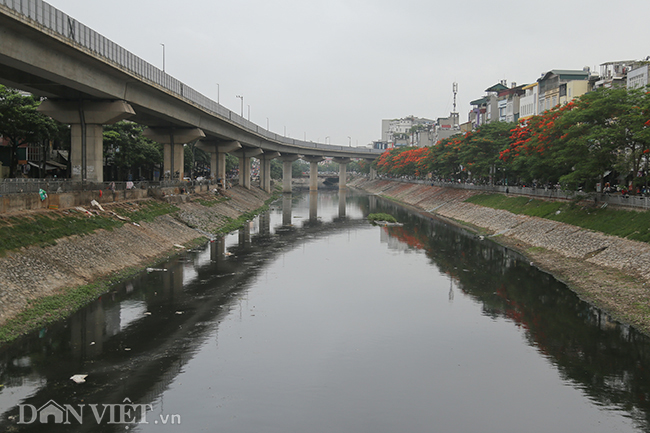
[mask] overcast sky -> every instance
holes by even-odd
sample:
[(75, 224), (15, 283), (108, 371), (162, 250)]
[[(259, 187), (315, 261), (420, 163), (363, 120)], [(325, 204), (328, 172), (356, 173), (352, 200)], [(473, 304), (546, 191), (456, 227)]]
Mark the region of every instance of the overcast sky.
[(412, 115), (434, 119), (448, 116), (453, 107), (452, 82), (458, 82), (458, 111), (462, 122), (467, 121), (469, 102), (485, 94), (484, 90), (503, 79), (521, 84), (534, 82), (543, 72), (553, 69), (582, 69), (610, 61), (640, 59), (650, 56), (650, 0), (626, 0), (621, 2), (569, 0), (465, 0), (460, 2), (428, 0), (186, 0), (113, 0), (105, 3), (94, 0), (50, 0), (49, 3), (161, 69), (164, 43), (166, 72), (238, 114), (242, 105), (237, 95), (244, 96), (244, 117), (250, 112), (250, 120), (273, 131), (298, 139), (325, 142), (327, 136), (332, 144), (363, 145), (381, 138), (381, 120)]

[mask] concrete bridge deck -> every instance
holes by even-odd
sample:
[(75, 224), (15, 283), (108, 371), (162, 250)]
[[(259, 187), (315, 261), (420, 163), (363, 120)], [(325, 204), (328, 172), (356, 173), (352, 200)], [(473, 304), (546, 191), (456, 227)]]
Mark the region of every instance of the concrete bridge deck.
[(325, 157), (337, 157), (342, 165), (342, 174), (350, 157), (372, 160), (381, 154), (380, 150), (356, 148), (303, 141), (281, 136), (252, 123), (143, 60), (59, 10), (40, 0), (1, 0), (0, 6), (0, 82), (48, 99), (41, 106), (41, 111), (62, 122), (70, 124), (72, 129), (72, 178), (78, 180), (103, 181), (102, 125), (126, 119), (148, 126), (147, 136), (165, 145), (164, 172), (183, 178), (183, 144), (200, 140), (200, 147), (213, 154), (212, 166), (215, 177), (225, 177), (225, 152), (232, 153), (240, 158), (241, 185), (250, 187), (250, 157), (258, 157), (262, 162), (262, 188), (268, 191), (270, 187), (270, 159), (277, 158), (290, 162), (300, 157), (309, 161), (318, 161)]

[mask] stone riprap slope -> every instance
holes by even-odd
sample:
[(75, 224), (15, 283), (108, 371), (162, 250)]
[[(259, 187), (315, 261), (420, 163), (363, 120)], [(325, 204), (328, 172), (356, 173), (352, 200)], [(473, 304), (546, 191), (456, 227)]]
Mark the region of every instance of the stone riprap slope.
[(363, 179), (357, 179), (350, 185), (370, 192), (386, 196), (453, 220), (461, 221), (486, 230), (493, 234), (502, 235), (513, 238), (530, 246), (543, 248), (560, 254), (567, 257), (583, 259), (596, 265), (609, 267), (639, 275), (650, 282), (650, 245), (603, 234), (563, 223), (536, 217), (512, 214), (508, 211), (484, 207), (463, 202), (470, 196), (481, 192), (381, 180), (370, 181)]
[(481, 192), (383, 180), (354, 179), (349, 185), (372, 193), (395, 199), (431, 213), (480, 228), (497, 237), (498, 242), (524, 253), (540, 267), (555, 274), (571, 285), (573, 289), (586, 299), (611, 313), (618, 319), (632, 324), (650, 335), (650, 277), (650, 245), (584, 229), (564, 223), (523, 215), (516, 215), (504, 210), (493, 209), (464, 202), (468, 197)]
[[(0, 259), (0, 325), (26, 307), (29, 300), (56, 293), (64, 289), (87, 284), (100, 277), (129, 268), (142, 266), (163, 256), (181, 245), (188, 243), (208, 233), (215, 233), (232, 219), (261, 207), (270, 195), (258, 189), (247, 190), (238, 186), (226, 192), (227, 199), (213, 206), (203, 206), (197, 200), (176, 204), (181, 210), (174, 215), (159, 216), (152, 222), (127, 223), (111, 231), (99, 230), (86, 236), (73, 236), (57, 240), (56, 245), (44, 247), (33, 246), (10, 252)], [(202, 198), (213, 201), (215, 195), (207, 193)], [(106, 213), (111, 211), (113, 205), (104, 205)], [(138, 203), (129, 204), (137, 208)], [(114, 206), (127, 206), (122, 203)]]

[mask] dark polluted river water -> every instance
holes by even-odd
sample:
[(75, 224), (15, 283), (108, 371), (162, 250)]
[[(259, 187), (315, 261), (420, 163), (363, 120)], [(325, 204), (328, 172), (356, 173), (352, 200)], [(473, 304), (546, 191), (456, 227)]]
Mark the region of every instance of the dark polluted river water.
[[(629, 327), (610, 321), (607, 315), (581, 301), (559, 281), (529, 265), (521, 256), (454, 226), (410, 212), (370, 195), (321, 191), (318, 195), (298, 194), (279, 200), (264, 214), (239, 231), (184, 254), (121, 285), (65, 321), (0, 349), (0, 431), (32, 432), (285, 432), (641, 432), (650, 430), (650, 341)], [(370, 211), (393, 213), (405, 226), (377, 227), (363, 219)], [(87, 375), (81, 384), (70, 379), (75, 375)]]

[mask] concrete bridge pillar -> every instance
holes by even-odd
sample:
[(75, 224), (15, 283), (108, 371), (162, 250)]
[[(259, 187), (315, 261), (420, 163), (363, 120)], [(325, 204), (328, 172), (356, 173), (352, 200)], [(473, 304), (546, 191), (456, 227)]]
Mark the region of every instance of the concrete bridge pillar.
[(310, 191), (318, 191), (318, 163), (326, 159), (322, 156), (306, 156), (302, 159), (310, 163), (310, 184), (309, 182)]
[(372, 167), (370, 167), (370, 180), (375, 180), (377, 177), (377, 170)]
[[(142, 132), (144, 136), (163, 145), (164, 154), (163, 157), (163, 173), (162, 171), (163, 180), (167, 178), (172, 181), (174, 178), (183, 179), (184, 175), (184, 152), (183, 145), (204, 137), (206, 136), (200, 128), (185, 128), (149, 127)], [(175, 173), (178, 173), (177, 178)]]
[(280, 156), (279, 152), (271, 152), (265, 151), (260, 157), (260, 185), (261, 189), (268, 193), (272, 193), (271, 186), (271, 160)]
[(133, 108), (125, 101), (98, 101), (82, 100), (76, 101), (47, 99), (41, 103), (37, 110), (42, 113), (60, 122), (71, 125), (71, 145), (70, 160), (72, 169), (71, 178), (75, 180), (85, 180), (103, 183), (103, 125), (116, 123), (135, 114)]
[(239, 150), (231, 153), (239, 158), (239, 184), (247, 189), (251, 189), (251, 157), (259, 155), (264, 151), (260, 148), (249, 148), (243, 147)]
[(299, 158), (298, 155), (282, 155), (280, 158), (281, 161), (283, 161), (283, 193), (291, 193), (292, 173), (292, 163)]
[(221, 179), (225, 182), (226, 174), (226, 154), (242, 148), (241, 144), (237, 141), (227, 141), (205, 140), (201, 140), (197, 145), (197, 147), (211, 154), (211, 175), (214, 180)]
[(339, 190), (343, 190), (347, 189), (347, 165), (350, 161), (350, 158), (335, 158), (333, 160), (339, 164)]

